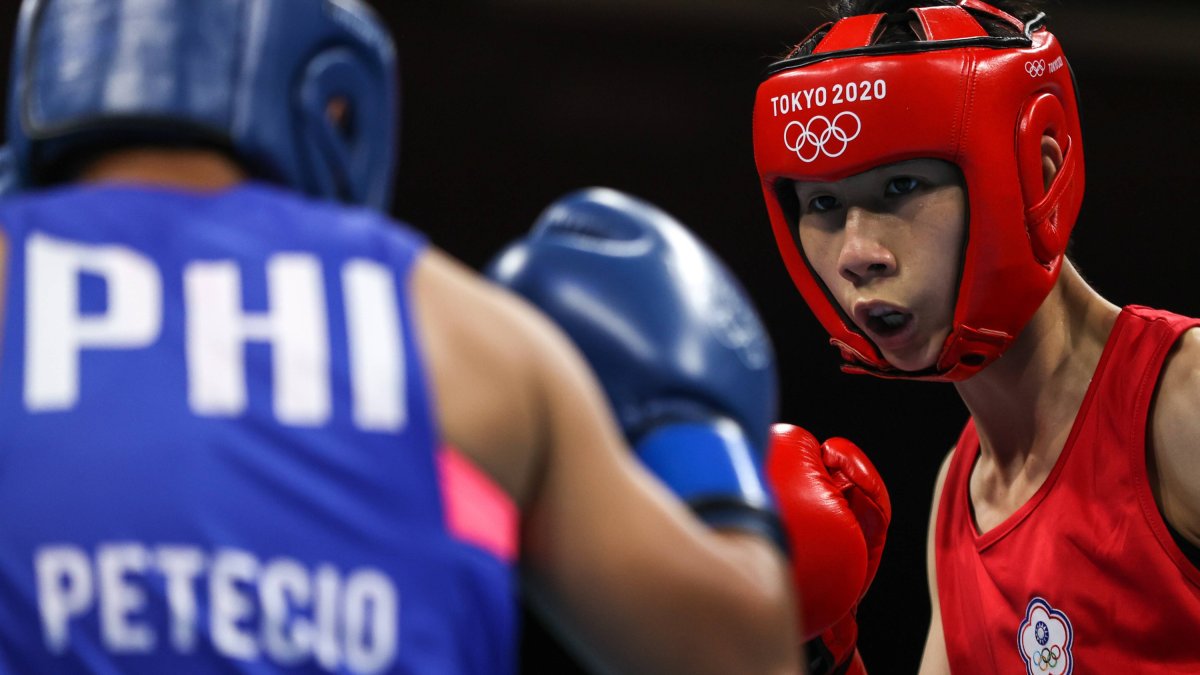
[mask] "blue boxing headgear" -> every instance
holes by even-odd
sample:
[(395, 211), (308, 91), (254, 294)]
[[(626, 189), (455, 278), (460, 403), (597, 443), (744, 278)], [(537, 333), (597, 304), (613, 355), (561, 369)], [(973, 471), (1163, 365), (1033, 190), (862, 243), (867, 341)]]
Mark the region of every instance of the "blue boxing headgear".
[[(14, 152), (19, 185), (30, 186), (46, 182), (50, 168), (79, 154), (125, 145), (211, 146), (228, 150), (256, 176), (317, 197), (387, 208), (396, 148), (397, 82), (395, 50), (386, 29), (361, 0), (24, 0), (13, 54), (8, 115), (8, 136)], [(345, 103), (345, 117), (337, 121), (330, 110)]]

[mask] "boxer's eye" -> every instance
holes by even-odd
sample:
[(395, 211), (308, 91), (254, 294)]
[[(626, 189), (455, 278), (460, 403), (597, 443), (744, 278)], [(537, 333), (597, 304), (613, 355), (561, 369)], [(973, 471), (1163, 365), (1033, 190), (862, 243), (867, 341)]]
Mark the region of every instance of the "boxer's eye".
[(917, 190), (921, 184), (918, 179), (910, 176), (901, 176), (890, 179), (885, 188), (885, 194), (888, 196), (899, 196), (908, 194)]
[(819, 195), (812, 198), (808, 201), (808, 211), (815, 213), (822, 213), (834, 210), (839, 207), (839, 203), (836, 197), (829, 195)]

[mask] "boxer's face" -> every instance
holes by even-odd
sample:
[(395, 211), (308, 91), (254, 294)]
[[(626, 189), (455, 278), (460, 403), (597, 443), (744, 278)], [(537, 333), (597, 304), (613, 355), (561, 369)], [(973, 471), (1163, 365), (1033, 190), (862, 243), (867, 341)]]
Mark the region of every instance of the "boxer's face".
[(805, 256), (845, 313), (877, 345), (889, 363), (904, 371), (917, 371), (935, 364), (952, 324), (967, 215), (967, 201), (961, 173), (952, 163), (933, 159), (917, 159), (879, 167), (836, 182), (797, 182), (794, 188), (799, 199), (799, 237)]

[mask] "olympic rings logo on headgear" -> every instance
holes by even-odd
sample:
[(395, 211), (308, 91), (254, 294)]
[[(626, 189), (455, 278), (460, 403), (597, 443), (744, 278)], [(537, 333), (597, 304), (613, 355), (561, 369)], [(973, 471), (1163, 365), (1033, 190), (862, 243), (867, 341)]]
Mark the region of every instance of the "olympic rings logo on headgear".
[(1026, 72), (1033, 78), (1042, 77), (1046, 71), (1046, 63), (1044, 59), (1039, 59), (1037, 60), (1026, 62), (1025, 67)]
[(1044, 672), (1057, 667), (1062, 655), (1061, 650), (1058, 645), (1054, 645), (1049, 648), (1043, 648), (1035, 655), (1035, 659), (1040, 670)]
[[(823, 115), (818, 115), (812, 118), (806, 123), (792, 120), (784, 129), (785, 147), (796, 154), (799, 159), (806, 163), (814, 162), (822, 153), (829, 158), (836, 158), (845, 152), (850, 142), (857, 138), (862, 130), (862, 122), (857, 115), (849, 111), (842, 111), (831, 120)], [(849, 125), (851, 119), (853, 123), (853, 132), (843, 128), (843, 124)]]

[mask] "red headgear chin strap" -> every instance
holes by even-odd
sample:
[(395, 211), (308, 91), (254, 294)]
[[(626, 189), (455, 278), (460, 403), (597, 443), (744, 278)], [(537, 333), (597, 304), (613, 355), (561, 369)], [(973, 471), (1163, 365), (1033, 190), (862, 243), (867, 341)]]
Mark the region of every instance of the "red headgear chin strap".
[[(875, 45), (885, 14), (853, 16), (834, 23), (811, 54), (782, 60), (772, 66), (756, 97), (753, 131), (756, 161), (776, 241), (794, 282), (844, 358), (843, 371), (896, 378), (956, 381), (968, 378), (999, 357), (1014, 341), (1057, 280), (1066, 245), (1081, 206), (1084, 182), (1080, 124), (1072, 75), (1056, 38), (1036, 19), (1027, 24), (979, 0), (961, 0), (957, 6), (920, 7), (909, 10), (919, 40), (896, 44)], [(792, 181), (835, 181), (879, 166), (916, 158), (937, 158), (956, 164), (963, 173), (970, 205), (966, 247), (951, 331), (934, 367), (920, 372), (901, 371), (893, 367), (832, 299), (805, 259), (797, 238), (795, 211), (788, 203)], [(1041, 149), (1044, 134), (1053, 137), (1064, 151), (1063, 164), (1048, 190), (1044, 188)], [(990, 37), (969, 9), (1014, 25), (1021, 33), (1010, 37)]]

